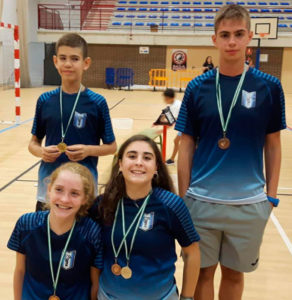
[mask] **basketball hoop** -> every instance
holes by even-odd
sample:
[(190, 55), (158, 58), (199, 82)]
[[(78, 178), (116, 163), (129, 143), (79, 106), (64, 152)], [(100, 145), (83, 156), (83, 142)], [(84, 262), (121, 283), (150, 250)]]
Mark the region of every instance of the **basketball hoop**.
[(265, 39), (268, 38), (269, 34), (270, 33), (259, 33), (259, 35), (261, 39)]

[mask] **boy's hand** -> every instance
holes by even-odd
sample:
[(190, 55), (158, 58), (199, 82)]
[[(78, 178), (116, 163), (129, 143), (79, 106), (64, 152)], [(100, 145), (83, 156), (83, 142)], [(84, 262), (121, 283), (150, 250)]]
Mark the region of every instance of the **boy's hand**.
[(48, 162), (54, 162), (61, 154), (61, 153), (57, 147), (58, 146), (52, 145), (51, 146), (43, 147), (42, 148), (42, 157), (41, 157), (43, 161)]
[(68, 146), (65, 152), (70, 161), (80, 161), (87, 157), (88, 155), (87, 150), (87, 146), (82, 144), (75, 144), (77, 145), (72, 145)]

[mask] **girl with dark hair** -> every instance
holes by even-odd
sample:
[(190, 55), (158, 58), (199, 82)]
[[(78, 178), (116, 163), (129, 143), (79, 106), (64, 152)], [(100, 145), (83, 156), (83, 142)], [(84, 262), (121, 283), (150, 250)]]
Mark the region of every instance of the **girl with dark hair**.
[(212, 57), (211, 56), (207, 56), (205, 61), (203, 65), (203, 73), (205, 73), (214, 68), (214, 65), (212, 61)]
[(136, 300), (162, 299), (169, 300), (179, 299), (174, 277), (176, 256), (175, 245), (175, 239), (181, 246), (184, 259), (183, 282), (180, 299), (192, 299), (197, 281), (199, 266), (199, 250), (198, 245), (199, 237), (193, 226), (189, 213), (180, 197), (173, 194), (173, 185), (156, 143), (145, 135), (135, 135), (124, 142), (119, 151), (114, 161), (110, 178), (104, 189), (104, 194), (100, 196), (91, 211), (91, 215), (100, 217), (103, 223), (104, 259), (104, 269), (100, 277), (99, 300), (119, 299)]

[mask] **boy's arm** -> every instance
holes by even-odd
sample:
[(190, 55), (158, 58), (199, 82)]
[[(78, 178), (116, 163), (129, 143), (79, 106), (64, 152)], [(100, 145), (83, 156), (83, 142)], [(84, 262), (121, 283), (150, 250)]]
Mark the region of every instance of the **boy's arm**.
[(186, 247), (182, 247), (182, 254), (184, 263), (183, 272), (183, 280), (182, 285), (181, 296), (188, 298), (193, 298), (199, 275), (200, 269), (200, 257), (199, 244), (200, 243), (196, 242), (189, 245), (191, 246)]
[(280, 173), (281, 157), (281, 141), (280, 130), (278, 132), (267, 134), (265, 140), (265, 145), (264, 149), (265, 157), (266, 182), (267, 195), (274, 198), (277, 198), (277, 192)]
[(97, 298), (98, 291), (99, 285), (99, 278), (101, 271), (101, 270), (94, 267), (92, 267), (90, 268), (91, 286), (91, 300), (96, 300)]
[(57, 146), (53, 145), (45, 147), (42, 147), (42, 140), (37, 138), (35, 135), (32, 135), (31, 139), (29, 143), (28, 149), (34, 156), (42, 158), (43, 161), (48, 162), (54, 162), (61, 154), (62, 153), (58, 150)]
[(22, 298), (22, 294), (23, 282), (25, 271), (25, 263), (26, 257), (25, 255), (18, 252), (16, 252), (16, 264), (14, 272), (13, 286), (14, 292), (14, 300), (21, 300)]
[(80, 144), (72, 145), (68, 146), (66, 151), (65, 152), (65, 153), (71, 161), (79, 161), (89, 156), (97, 157), (99, 156), (103, 156), (115, 153), (117, 149), (117, 145), (115, 141), (109, 144), (95, 145), (86, 145)]
[(192, 161), (195, 150), (195, 144), (194, 140), (192, 136), (186, 134), (182, 134), (180, 141), (180, 143), (178, 155), (178, 163), (177, 167), (178, 177), (178, 181), (179, 195), (183, 198), (190, 184), (191, 171), (192, 165)]

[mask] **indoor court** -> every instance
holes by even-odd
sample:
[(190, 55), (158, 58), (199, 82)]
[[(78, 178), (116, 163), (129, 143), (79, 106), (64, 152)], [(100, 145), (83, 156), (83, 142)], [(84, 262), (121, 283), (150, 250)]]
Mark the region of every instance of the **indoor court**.
[[(0, 219), (0, 293), (1, 299), (12, 299), (13, 295), (12, 288), (13, 271), (15, 260), (15, 253), (7, 249), (6, 245), (16, 221), (21, 214), (33, 211), (35, 206), (35, 201), (38, 163), (38, 159), (31, 155), (27, 150), (37, 97), (43, 92), (55, 88), (50, 86), (40, 88), (22, 89), (22, 109), (20, 125), (0, 124)], [(246, 276), (244, 295), (243, 300), (274, 300), (275, 298), (283, 300), (290, 300), (292, 292), (292, 223), (291, 219), (292, 203), (292, 131), (287, 129), (282, 132), (283, 159), (279, 189), (279, 195), (281, 202), (278, 208), (274, 209), (273, 215), (267, 226), (261, 251), (261, 257), (258, 270)], [(131, 135), (150, 127), (157, 117), (164, 106), (160, 91), (133, 91), (98, 89), (92, 89), (106, 97), (112, 119), (127, 118), (133, 119), (133, 126), (129, 129), (114, 128), (115, 133), (118, 144)], [(0, 91), (1, 107), (1, 119), (13, 118), (14, 105), (13, 96), (13, 90)], [(105, 183), (113, 156), (100, 157), (99, 164), (99, 184)], [(292, 124), (292, 94), (286, 94), (287, 124)], [(175, 136), (174, 130), (170, 129), (167, 136), (167, 152), (169, 156), (172, 149), (172, 141)], [(182, 266), (180, 258), (177, 263), (177, 279), (179, 287), (181, 286), (181, 278)], [(176, 179), (176, 165), (168, 167), (175, 181)], [(181, 99), (184, 93), (177, 93), (177, 98)]]

